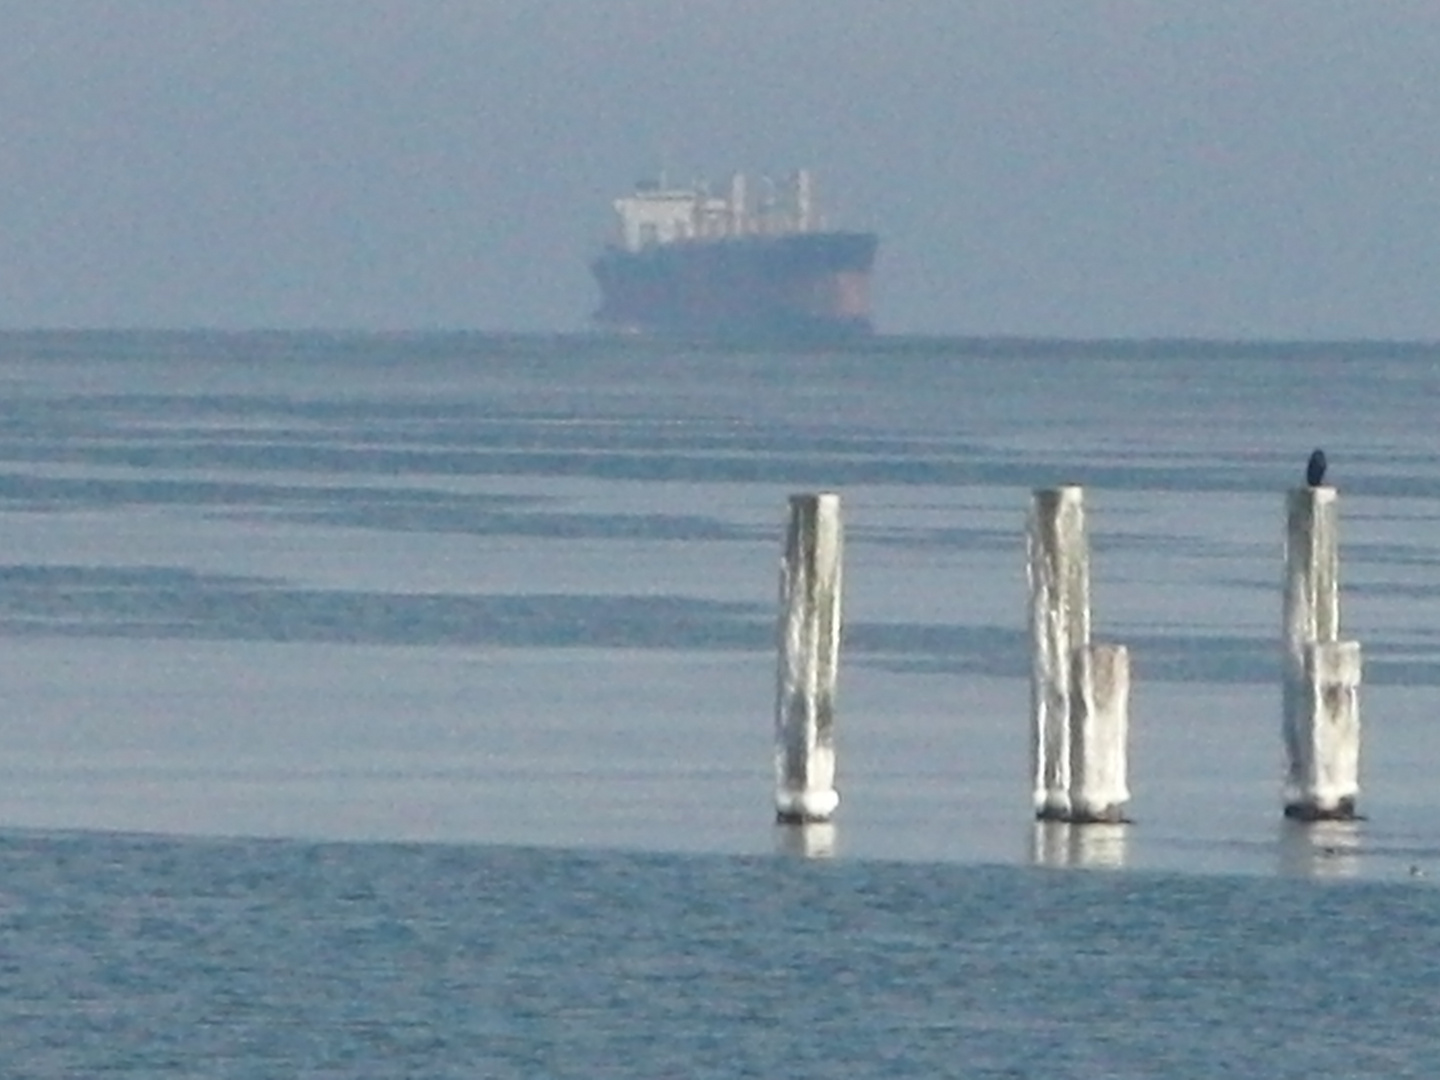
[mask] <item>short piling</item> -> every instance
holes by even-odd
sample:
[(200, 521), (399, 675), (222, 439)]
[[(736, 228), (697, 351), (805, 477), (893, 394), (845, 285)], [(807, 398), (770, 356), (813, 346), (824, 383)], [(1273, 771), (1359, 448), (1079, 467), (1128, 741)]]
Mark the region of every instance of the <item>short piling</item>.
[(1285, 816), (1304, 821), (1345, 821), (1355, 819), (1359, 785), (1360, 718), (1359, 697), (1362, 667), (1361, 646), (1355, 641), (1312, 642), (1305, 649), (1303, 708), (1298, 709), (1293, 736), (1297, 759), (1291, 762), (1291, 782), (1285, 791)]
[(834, 703), (840, 645), (843, 530), (839, 495), (831, 493), (791, 495), (789, 525), (780, 575), (780, 602), (776, 707), (776, 815), (782, 824), (829, 821), (839, 803), (835, 782)]
[(1071, 810), (1071, 763), (1070, 730), (1072, 657), (1075, 650), (1090, 645), (1089, 562), (1082, 488), (1076, 485), (1034, 491), (1027, 531), (1027, 555), (1032, 643), (1031, 715), (1032, 719), (1033, 794), (1036, 816), (1042, 819), (1068, 820)]
[(1286, 755), (1284, 794), (1286, 816), (1307, 820), (1347, 819), (1353, 817), (1358, 789), (1360, 644), (1339, 641), (1340, 623), (1338, 509), (1336, 488), (1328, 486), (1293, 488), (1287, 495), (1283, 613), (1282, 732)]
[(1125, 821), (1125, 806), (1130, 797), (1127, 782), (1128, 707), (1130, 683), (1129, 653), (1124, 645), (1092, 644), (1073, 649), (1071, 667), (1069, 744), (1070, 766), (1070, 805), (1068, 820), (1078, 823), (1117, 823)]

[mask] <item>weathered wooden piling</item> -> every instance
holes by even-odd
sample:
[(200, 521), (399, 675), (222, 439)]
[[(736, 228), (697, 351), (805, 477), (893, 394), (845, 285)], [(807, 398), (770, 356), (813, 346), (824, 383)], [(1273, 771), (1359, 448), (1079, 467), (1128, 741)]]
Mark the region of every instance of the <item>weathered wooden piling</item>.
[(1072, 652), (1069, 731), (1070, 805), (1068, 819), (1074, 822), (1123, 822), (1124, 808), (1130, 797), (1127, 782), (1127, 748), (1130, 675), (1129, 655), (1125, 645), (1093, 644), (1078, 647)]
[(1309, 643), (1339, 639), (1338, 541), (1336, 489), (1322, 486), (1291, 489), (1287, 497), (1283, 607), (1283, 732), (1287, 753), (1288, 781), (1298, 783), (1297, 769), (1301, 760), (1296, 734), (1306, 711), (1305, 653)]
[(1045, 819), (1068, 819), (1071, 809), (1071, 782), (1070, 721), (1072, 653), (1090, 643), (1089, 564), (1082, 488), (1076, 485), (1034, 491), (1027, 533), (1027, 547), (1032, 643), (1032, 722), (1033, 794), (1036, 816)]
[(840, 802), (835, 786), (834, 702), (841, 630), (842, 530), (839, 495), (831, 493), (791, 495), (789, 525), (780, 575), (780, 603), (776, 708), (776, 819), (786, 823), (827, 821)]
[(1358, 792), (1360, 647), (1356, 642), (1340, 642), (1339, 564), (1337, 491), (1331, 486), (1295, 488), (1287, 494), (1283, 612), (1282, 733), (1287, 757), (1284, 791), (1285, 815), (1305, 820), (1346, 819), (1354, 817)]

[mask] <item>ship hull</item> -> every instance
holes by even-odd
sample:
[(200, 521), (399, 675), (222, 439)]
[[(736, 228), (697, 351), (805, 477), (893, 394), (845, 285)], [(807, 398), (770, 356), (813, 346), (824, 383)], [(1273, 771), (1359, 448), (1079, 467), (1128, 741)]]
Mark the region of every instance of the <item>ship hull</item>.
[(810, 340), (862, 336), (872, 333), (869, 284), (878, 242), (876, 234), (857, 232), (813, 232), (782, 235), (752, 235), (661, 244), (633, 252), (611, 246), (591, 265), (603, 298), (595, 319), (600, 326), (619, 331), (676, 336)]

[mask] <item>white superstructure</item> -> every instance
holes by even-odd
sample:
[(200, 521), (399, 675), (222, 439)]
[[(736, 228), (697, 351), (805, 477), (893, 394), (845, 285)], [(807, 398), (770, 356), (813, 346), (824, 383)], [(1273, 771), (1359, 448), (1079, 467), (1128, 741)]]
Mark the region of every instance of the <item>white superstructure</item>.
[(809, 170), (800, 170), (781, 183), (763, 177), (753, 194), (743, 173), (732, 177), (726, 197), (711, 194), (708, 183), (699, 182), (688, 188), (670, 188), (664, 182), (639, 184), (633, 194), (615, 200), (613, 205), (619, 217), (619, 245), (630, 252), (640, 251), (652, 246), (686, 240), (723, 238), (750, 235), (772, 235), (816, 231), (823, 226), (814, 208), (813, 186)]

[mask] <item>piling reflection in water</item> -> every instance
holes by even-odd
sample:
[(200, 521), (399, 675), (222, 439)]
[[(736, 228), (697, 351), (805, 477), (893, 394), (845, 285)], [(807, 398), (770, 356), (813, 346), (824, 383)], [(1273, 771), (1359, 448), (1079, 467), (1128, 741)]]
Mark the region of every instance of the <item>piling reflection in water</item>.
[(1035, 821), (1032, 833), (1031, 860), (1034, 865), (1050, 868), (1086, 868), (1119, 869), (1126, 865), (1129, 825), (1122, 823), (1097, 823), (1075, 824), (1058, 821)]
[(808, 823), (777, 824), (775, 828), (775, 849), (777, 854), (807, 858), (832, 858), (837, 852), (837, 831), (834, 822), (812, 822)]
[(1361, 842), (1360, 823), (1355, 821), (1323, 821), (1308, 823), (1286, 820), (1281, 823), (1278, 844), (1279, 872), (1286, 875), (1323, 878), (1347, 878), (1357, 876), (1360, 870)]

